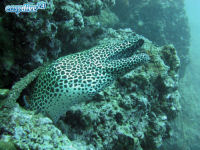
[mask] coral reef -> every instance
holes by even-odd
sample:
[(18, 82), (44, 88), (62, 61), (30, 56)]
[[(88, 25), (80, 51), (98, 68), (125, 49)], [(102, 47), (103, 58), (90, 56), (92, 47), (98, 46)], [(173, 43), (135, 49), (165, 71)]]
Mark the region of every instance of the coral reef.
[[(147, 150), (156, 149), (161, 146), (163, 139), (170, 137), (170, 126), (167, 121), (174, 119), (180, 109), (179, 103), (178, 80), (178, 71), (180, 63), (175, 50), (173, 46), (155, 47), (150, 41), (146, 40), (143, 47), (151, 57), (151, 62), (143, 66), (139, 67), (118, 80), (111, 86), (102, 91), (95, 99), (97, 101), (92, 101), (86, 104), (82, 104), (75, 106), (71, 110), (67, 112), (64, 121), (67, 125), (64, 127), (64, 131), (71, 140), (80, 139), (94, 145), (98, 149), (133, 149), (137, 150), (142, 149)], [(111, 30), (113, 36), (124, 38), (122, 36), (132, 36), (132, 33), (121, 31), (121, 33)], [(117, 39), (108, 39), (111, 41)]]
[[(174, 121), (170, 123), (172, 127), (171, 134), (172, 132), (172, 136), (164, 142), (161, 148), (161, 150), (168, 150), (172, 149), (181, 150), (199, 150), (200, 148), (199, 142), (200, 138), (199, 132), (200, 128), (199, 123), (200, 125), (200, 120), (198, 119), (200, 116), (199, 107), (200, 109), (199, 96), (200, 90), (199, 86), (200, 80), (199, 82), (200, 76), (200, 70), (195, 69), (200, 67), (199, 61), (197, 59), (193, 59), (192, 63), (187, 67), (185, 76), (179, 80), (179, 92), (181, 96), (181, 102), (180, 100), (181, 110), (182, 110), (178, 115)], [(194, 56), (199, 57), (199, 54)]]
[[(55, 59), (59, 56), (64, 53), (65, 55), (71, 53), (77, 49), (73, 46), (78, 43), (77, 38), (82, 30), (89, 26), (95, 25), (93, 19), (87, 19), (90, 17), (96, 15), (100, 15), (101, 10), (105, 9), (115, 4), (115, 0), (91, 0), (84, 1), (72, 0), (48, 0), (47, 3), (47, 8), (44, 10), (40, 10), (36, 13), (32, 13), (26, 14), (22, 13), (16, 16), (16, 14), (6, 13), (4, 11), (1, 20), (0, 30), (3, 26), (3, 30), (7, 30), (13, 34), (9, 37), (11, 44), (14, 48), (15, 52), (11, 53), (10, 60), (8, 60), (7, 53), (7, 46), (0, 47), (4, 54), (5, 53), (1, 59), (5, 59), (8, 64), (10, 69), (6, 69), (8, 66), (1, 66), (8, 74), (4, 76), (11, 76), (17, 79), (27, 73), (34, 68), (49, 60)], [(23, 4), (28, 2), (28, 0), (19, 0), (21, 1), (6, 2), (6, 0), (3, 4), (4, 7), (9, 4)], [(0, 87), (9, 87), (8, 82), (0, 81), (1, 84)], [(6, 32), (5, 34), (0, 35), (0, 39), (5, 37)], [(40, 0), (33, 0), (34, 4)], [(106, 23), (99, 25), (102, 27)], [(89, 32), (95, 32), (93, 29)], [(16, 72), (18, 73), (18, 76), (16, 76)], [(15, 69), (15, 74), (13, 71)]]
[[(46, 117), (44, 117), (40, 115), (36, 115), (32, 112), (24, 110), (17, 105), (16, 106), (13, 110), (5, 109), (0, 112), (0, 139), (1, 137), (0, 145), (2, 146), (6, 146), (7, 149), (9, 144), (11, 148), (11, 145), (13, 148), (27, 150), (27, 149), (31, 149), (36, 150), (36, 149), (41, 150), (59, 149), (60, 150), (77, 150), (66, 136), (62, 134), (60, 130), (55, 127), (50, 119)], [(83, 150), (85, 149), (83, 145), (83, 149), (79, 144), (80, 147), (77, 149)]]
[[(187, 24), (187, 19), (183, 10), (183, 0), (175, 1), (148, 0), (144, 1), (132, 0), (117, 0), (116, 5), (114, 0), (48, 0), (47, 8), (34, 13), (16, 15), (2, 11), (7, 4), (20, 4), (27, 3), (29, 0), (21, 0), (10, 3), (7, 1), (0, 1), (0, 20), (0, 50), (2, 54), (0, 57), (0, 89), (0, 147), (6, 147), (12, 149), (63, 149), (74, 150), (78, 149), (117, 150), (157, 150), (162, 144), (164, 139), (168, 139), (172, 135), (170, 121), (174, 119), (180, 109), (179, 101), (180, 97), (178, 90), (178, 83), (180, 62), (175, 49), (176, 48), (182, 64), (181, 75), (184, 75), (184, 68), (187, 62), (187, 57), (189, 42), (189, 30)], [(32, 86), (46, 65), (44, 62), (51, 62), (59, 57), (93, 47), (96, 45), (104, 45), (108, 43), (118, 43), (125, 39), (130, 39), (137, 36), (145, 41), (141, 49), (134, 51), (137, 56), (142, 50), (151, 57), (149, 63), (140, 66), (122, 77), (117, 79), (113, 84), (102, 91), (89, 101), (70, 105), (71, 106), (64, 116), (55, 124), (50, 119), (30, 110), (25, 110), (15, 102), (17, 101), (21, 104), (22, 98), (26, 90), (30, 91)], [(161, 45), (172, 43), (175, 44), (160, 47), (156, 46), (151, 41)], [(119, 28), (132, 27), (130, 28), (114, 30), (114, 27)], [(140, 36), (133, 32), (133, 30), (146, 37)], [(39, 0), (32, 0), (30, 1), (35, 3)], [(41, 64), (45, 64), (42, 67), (38, 68)], [(23, 78), (20, 78), (26, 74), (29, 74)], [(115, 5), (114, 9), (109, 9)], [(150, 41), (144, 37), (150, 38)], [(37, 69), (31, 72), (35, 67)]]
[[(140, 36), (145, 41), (141, 49), (148, 53), (151, 59), (149, 63), (144, 66), (140, 66), (124, 76), (120, 78), (111, 85), (102, 91), (91, 100), (87, 102), (80, 103), (71, 107), (66, 113), (66, 117), (64, 117), (59, 121), (57, 125), (62, 131), (62, 133), (53, 125), (51, 120), (40, 115), (36, 115), (31, 111), (26, 111), (17, 106), (13, 109), (7, 109), (6, 107), (1, 110), (1, 124), (0, 126), (1, 132), (0, 136), (2, 141), (13, 141), (14, 145), (15, 145), (22, 149), (31, 148), (36, 148), (40, 149), (47, 145), (51, 147), (60, 146), (60, 150), (63, 146), (69, 145), (75, 147), (95, 149), (101, 150), (105, 149), (109, 150), (114, 149), (119, 150), (123, 149), (146, 150), (154, 150), (159, 148), (162, 144), (163, 140), (170, 137), (170, 126), (169, 121), (175, 118), (180, 108), (179, 104), (178, 79), (178, 71), (180, 64), (179, 58), (178, 58), (174, 47), (171, 45), (161, 47), (157, 47), (144, 37)], [(105, 43), (115, 41), (115, 42), (136, 36), (136, 34), (129, 29), (119, 30), (108, 29), (104, 36), (105, 36), (104, 40), (99, 41), (99, 43)], [(47, 138), (50, 134), (55, 134), (55, 139)], [(35, 135), (34, 137), (30, 137), (29, 135)], [(64, 143), (60, 141), (66, 139)], [(22, 142), (26, 140), (26, 144)]]
[[(19, 17), (13, 14), (2, 12), (0, 20), (0, 39), (2, 47), (0, 48), (3, 53), (0, 57), (0, 60), (5, 63), (1, 64), (0, 70), (3, 74), (0, 74), (0, 88), (10, 88), (15, 81), (43, 63), (49, 60), (54, 60), (61, 56), (76, 52), (79, 50), (89, 49), (95, 45), (99, 44), (97, 39), (102, 38), (108, 27), (119, 28), (131, 27), (136, 32), (143, 35), (152, 41), (160, 45), (169, 44), (173, 43), (181, 60), (181, 68), (180, 75), (184, 74), (185, 67), (189, 60), (187, 56), (189, 48), (189, 29), (187, 23), (187, 19), (185, 15), (183, 1), (170, 1), (168, 0), (164, 2), (160, 0), (151, 1), (125, 0), (120, 0), (116, 2), (113, 0), (93, 0), (89, 1), (71, 0), (66, 1), (64, 0), (49, 0), (48, 2), (47, 9), (38, 11), (38, 13), (20, 14)], [(2, 11), (6, 4), (22, 4), (28, 2), (28, 0), (21, 0), (12, 2), (2, 1), (1, 3)], [(35, 4), (38, 0), (32, 0)], [(112, 11), (109, 9), (115, 6)]]

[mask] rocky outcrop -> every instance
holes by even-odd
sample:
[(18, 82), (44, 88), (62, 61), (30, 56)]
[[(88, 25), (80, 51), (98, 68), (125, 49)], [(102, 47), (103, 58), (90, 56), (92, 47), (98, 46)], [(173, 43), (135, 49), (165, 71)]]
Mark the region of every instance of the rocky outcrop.
[[(116, 81), (110, 86), (103, 90), (90, 101), (72, 106), (70, 110), (66, 112), (66, 114), (57, 124), (62, 133), (55, 127), (50, 120), (40, 115), (36, 115), (30, 111), (25, 111), (20, 107), (17, 106), (13, 109), (9, 110), (4, 107), (1, 111), (1, 123), (0, 127), (1, 131), (1, 139), (5, 142), (10, 141), (20, 148), (31, 148), (35, 146), (39, 149), (43, 149), (36, 146), (40, 141), (45, 147), (45, 137), (56, 130), (56, 136), (59, 131), (59, 136), (71, 139), (70, 141), (63, 143), (63, 147), (71, 142), (74, 148), (79, 147), (103, 150), (104, 149), (114, 149), (119, 150), (123, 149), (146, 150), (154, 150), (159, 148), (162, 144), (163, 140), (170, 137), (170, 126), (169, 121), (175, 118), (180, 108), (179, 103), (180, 96), (178, 90), (178, 71), (180, 64), (179, 58), (177, 56), (175, 48), (171, 45), (160, 47), (154, 46), (151, 41), (141, 36), (146, 41), (140, 51), (147, 52), (151, 59), (149, 63), (143, 66), (137, 68)], [(122, 30), (117, 30), (109, 29), (105, 36), (104, 40), (98, 41), (101, 43), (105, 43), (131, 37), (136, 35), (130, 29)], [(58, 143), (63, 139), (57, 138), (47, 138), (47, 142), (48, 146), (55, 147), (54, 143)], [(38, 120), (47, 120), (53, 130), (46, 131), (46, 124), (34, 125), (38, 124)], [(29, 122), (27, 126), (19, 122), (23, 122), (28, 114)], [(34, 139), (27, 135), (32, 131), (36, 138)], [(25, 132), (21, 132), (24, 134), (17, 134), (18, 129)], [(29, 141), (25, 144), (20, 144), (22, 141)], [(16, 121), (8, 121), (12, 118)], [(41, 136), (41, 132), (45, 135), (45, 136)], [(18, 112), (18, 117), (15, 117)]]

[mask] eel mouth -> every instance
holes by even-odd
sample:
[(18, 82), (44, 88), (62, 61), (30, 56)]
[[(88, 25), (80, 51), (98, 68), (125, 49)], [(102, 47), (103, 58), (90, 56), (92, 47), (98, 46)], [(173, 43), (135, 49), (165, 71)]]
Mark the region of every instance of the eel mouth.
[(109, 57), (108, 57), (107, 61), (117, 60), (125, 58), (128, 58), (132, 56), (136, 50), (142, 46), (144, 42), (144, 40), (142, 39), (137, 40), (139, 41), (134, 42), (131, 46), (126, 48), (127, 49), (122, 49), (122, 50), (117, 52), (113, 55)]

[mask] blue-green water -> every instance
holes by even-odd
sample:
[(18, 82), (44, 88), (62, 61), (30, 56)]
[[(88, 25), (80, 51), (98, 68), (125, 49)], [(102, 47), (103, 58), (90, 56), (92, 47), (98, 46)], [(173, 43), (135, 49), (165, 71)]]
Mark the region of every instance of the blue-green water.
[[(199, 150), (200, 148), (200, 144), (199, 142), (200, 138), (199, 134), (200, 128), (199, 126), (200, 122), (199, 118), (200, 116), (200, 68), (200, 19), (200, 1), (196, 0), (185, 0), (185, 6), (186, 12), (188, 16), (190, 29), (191, 33), (190, 58), (191, 62), (188, 67), (187, 70), (185, 78), (185, 82), (189, 84), (186, 84), (190, 86), (186, 87), (188, 86), (185, 87), (185, 93), (181, 96), (185, 97), (186, 104), (190, 104), (185, 106), (186, 112), (187, 113), (191, 115), (188, 115), (190, 118), (185, 117), (188, 122), (187, 124), (190, 132), (187, 132), (188, 136), (188, 143), (190, 146), (190, 150)], [(187, 106), (189, 106), (188, 108), (187, 110)]]
[(192, 76), (192, 80), (191, 81), (194, 87), (194, 91), (195, 91), (198, 93), (200, 93), (199, 87), (200, 83), (200, 46), (200, 18), (200, 1), (196, 0), (191, 1), (189, 0), (185, 0), (185, 6), (186, 12), (188, 16), (190, 29), (191, 33), (191, 39), (190, 54), (190, 58), (191, 62), (188, 68), (189, 68), (188, 72), (191, 72)]
[(199, 133), (200, 129), (199, 125), (200, 123), (199, 116), (200, 118), (200, 61), (200, 19), (199, 21), (200, 15), (200, 1), (196, 0), (185, 0), (185, 8), (188, 18), (191, 35), (189, 56), (190, 62), (186, 69), (186, 71), (185, 75), (180, 81), (180, 85), (179, 90), (181, 94), (181, 101), (180, 101), (182, 109), (181, 112), (177, 118), (173, 123), (174, 123), (174, 130), (173, 128), (174, 135), (170, 142), (168, 141), (165, 143), (167, 148), (166, 150), (171, 150), (175, 149), (182, 150), (199, 150), (200, 148), (200, 142), (199, 144), (200, 137)]

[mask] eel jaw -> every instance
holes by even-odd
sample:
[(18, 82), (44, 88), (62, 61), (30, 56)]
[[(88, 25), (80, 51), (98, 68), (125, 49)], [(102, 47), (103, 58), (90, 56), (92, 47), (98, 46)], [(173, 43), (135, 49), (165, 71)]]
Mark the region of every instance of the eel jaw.
[(112, 76), (117, 77), (118, 77), (126, 73), (143, 64), (147, 63), (150, 59), (149, 55), (145, 53), (135, 53), (136, 50), (143, 45), (144, 41), (143, 39), (140, 39), (136, 41), (126, 41), (126, 43), (124, 43), (123, 48), (120, 44), (121, 48), (119, 49), (118, 47), (117, 50), (112, 54), (114, 55), (109, 56), (103, 64), (103, 66), (107, 73), (112, 74)]

